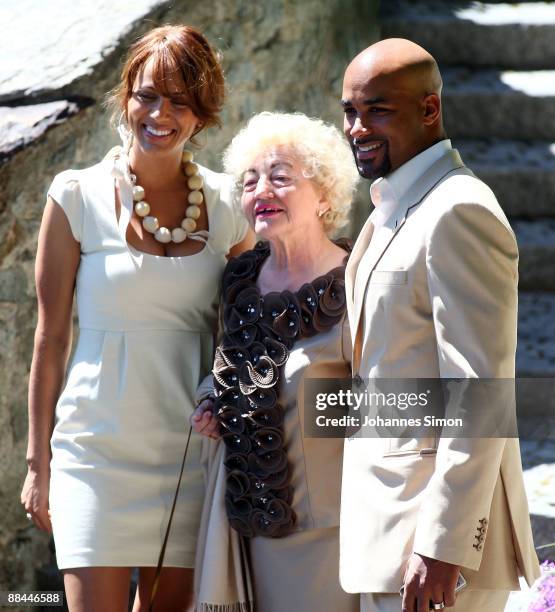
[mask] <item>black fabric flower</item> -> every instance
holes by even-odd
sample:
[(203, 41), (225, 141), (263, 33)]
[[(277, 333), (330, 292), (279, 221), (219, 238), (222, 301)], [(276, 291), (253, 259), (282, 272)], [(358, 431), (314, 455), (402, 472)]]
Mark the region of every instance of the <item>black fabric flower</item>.
[(239, 366), (249, 359), (250, 355), (250, 351), (241, 346), (228, 346), (230, 347), (219, 346), (216, 350), (214, 364), (214, 370), (219, 370), (227, 366)]
[(283, 410), (279, 405), (266, 408), (258, 408), (252, 411), (250, 418), (258, 427), (279, 427), (283, 421)]
[(227, 473), (226, 481), (227, 491), (231, 494), (232, 498), (236, 498), (244, 496), (250, 490), (250, 480), (248, 476), (244, 471), (237, 470), (233, 470)]
[(259, 535), (270, 537), (274, 537), (280, 529), (280, 525), (278, 521), (273, 521), (270, 515), (262, 510), (256, 509), (251, 515), (249, 523), (252, 530)]
[(284, 365), (287, 360), (289, 352), (285, 346), (281, 343), (269, 337), (265, 337), (263, 341), (265, 350), (268, 356), (278, 367)]
[(249, 410), (249, 404), (243, 394), (241, 394), (239, 389), (234, 387), (235, 388), (229, 388), (220, 393), (216, 398), (214, 404), (214, 411), (217, 416), (225, 409), (228, 408), (237, 409), (241, 414)]
[(216, 352), (213, 371), (216, 392), (215, 409), (226, 450), (226, 510), (231, 527), (244, 536), (284, 537), (294, 529), (296, 517), (292, 507), (293, 491), (283, 432), (284, 410), (279, 404), (277, 391), (283, 368), (296, 341), (330, 329), (341, 320), (345, 312), (344, 267), (337, 268), (301, 287), (298, 292), (271, 292), (262, 296), (255, 283), (262, 264), (271, 252), (267, 244), (259, 241), (254, 249), (231, 260), (227, 265), (222, 282), (224, 301), (224, 336)]
[(246, 374), (255, 386), (258, 388), (266, 389), (272, 387), (277, 383), (278, 377), (278, 367), (270, 357), (262, 355), (257, 361), (256, 365), (253, 366), (250, 362), (246, 362), (242, 367), (242, 373), (246, 370)]
[(277, 395), (274, 389), (271, 388), (267, 389), (258, 389), (257, 387), (256, 391), (249, 396), (249, 399), (252, 404), (258, 408), (268, 408), (276, 405), (277, 399)]
[(238, 282), (245, 280), (250, 279), (257, 270), (257, 267), (260, 263), (260, 258), (257, 250), (251, 250), (243, 253), (237, 257), (233, 258), (227, 263), (224, 277), (222, 283), (223, 296), (228, 303), (233, 301), (233, 295), (229, 295), (229, 289)]
[(229, 333), (228, 337), (231, 345), (236, 345), (242, 348), (248, 348), (255, 340), (257, 332), (255, 325), (247, 325), (238, 329), (234, 333)]
[(256, 447), (257, 447), (265, 451), (271, 451), (282, 447), (283, 443), (283, 438), (281, 432), (278, 428), (270, 427), (265, 427), (256, 430), (253, 434), (252, 439)]
[(290, 507), (287, 503), (280, 499), (276, 498), (270, 500), (267, 506), (267, 513), (273, 522), (287, 523), (291, 520), (292, 516), (292, 511)]
[(333, 278), (327, 286), (321, 296), (313, 319), (314, 327), (319, 331), (323, 331), (330, 328), (341, 320), (346, 307), (345, 283), (343, 279)]
[(248, 435), (229, 432), (225, 432), (227, 433), (223, 433), (222, 438), (229, 452), (234, 453), (241, 453), (246, 454), (250, 451), (252, 446), (251, 441)]
[(256, 287), (250, 286), (245, 286), (238, 294), (232, 304), (225, 309), (224, 318), (227, 328), (230, 332), (234, 332), (249, 324), (255, 323), (260, 317), (262, 309), (262, 302), (260, 293)]
[(218, 419), (221, 425), (229, 432), (237, 434), (242, 434), (247, 428), (247, 424), (240, 411), (230, 408), (225, 408), (219, 412)]
[(267, 293), (263, 298), (262, 323), (271, 329), (275, 320), (286, 312), (288, 304), (287, 300), (281, 293), (275, 292)]
[(231, 471), (234, 470), (238, 470), (246, 472), (248, 468), (248, 463), (246, 454), (236, 453), (232, 453), (228, 454), (224, 462), (227, 469)]
[(233, 366), (227, 366), (227, 365), (219, 369), (215, 369), (213, 373), (215, 382), (215, 386), (217, 390), (223, 390), (240, 386), (239, 385), (239, 372), (237, 368)]

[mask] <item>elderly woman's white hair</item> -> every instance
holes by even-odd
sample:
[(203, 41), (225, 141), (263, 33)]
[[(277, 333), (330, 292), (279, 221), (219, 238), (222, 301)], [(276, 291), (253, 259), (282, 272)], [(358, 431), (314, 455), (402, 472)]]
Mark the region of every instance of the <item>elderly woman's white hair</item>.
[(224, 154), (224, 170), (233, 176), (238, 185), (242, 181), (244, 173), (261, 154), (279, 147), (286, 147), (293, 155), (297, 155), (304, 169), (305, 176), (311, 179), (328, 202), (330, 208), (323, 217), (324, 230), (331, 236), (348, 223), (348, 214), (359, 177), (348, 144), (337, 128), (318, 119), (299, 113), (292, 114), (271, 112), (263, 112), (252, 117), (247, 124), (234, 138)]

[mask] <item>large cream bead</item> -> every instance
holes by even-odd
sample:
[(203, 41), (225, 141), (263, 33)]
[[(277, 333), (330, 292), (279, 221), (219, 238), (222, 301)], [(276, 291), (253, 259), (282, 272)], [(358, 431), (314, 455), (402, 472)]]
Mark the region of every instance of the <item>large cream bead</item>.
[(196, 163), (192, 162), (187, 162), (184, 166), (184, 171), (185, 175), (189, 177), (195, 174), (197, 174), (198, 171), (198, 167)]
[(153, 216), (147, 216), (143, 219), (142, 224), (144, 228), (144, 229), (150, 233), (154, 234), (159, 227), (159, 222), (157, 218)]
[(197, 206), (195, 205), (191, 205), (193, 206), (188, 206), (186, 210), (186, 216), (189, 218), (195, 219), (195, 220), (199, 218), (201, 213), (201, 209)]
[(191, 162), (193, 159), (193, 154), (191, 151), (185, 150), (182, 153), (182, 162), (184, 163)]
[(160, 227), (160, 228), (156, 230), (154, 236), (156, 240), (162, 243), (167, 243), (171, 242), (172, 238), (172, 235), (169, 229), (165, 227)]
[(140, 201), (135, 204), (134, 209), (136, 213), (139, 217), (146, 217), (150, 212), (150, 206), (147, 202), (143, 200), (144, 201)]
[(145, 191), (143, 187), (139, 185), (135, 185), (137, 186), (134, 186), (132, 191), (133, 195), (133, 199), (136, 203), (144, 199), (145, 195)]
[(188, 179), (187, 184), (190, 190), (198, 190), (202, 188), (203, 184), (203, 179), (199, 174), (195, 174)]
[(184, 229), (180, 228), (174, 228), (171, 233), (171, 238), (174, 243), (180, 243), (184, 241), (187, 237), (187, 233)]
[(191, 204), (197, 205), (202, 203), (203, 201), (203, 196), (201, 192), (199, 191), (193, 191), (189, 193), (188, 198), (188, 202)]
[(197, 225), (195, 220), (190, 218), (186, 218), (181, 221), (181, 226), (185, 231), (189, 233), (193, 232), (196, 228), (196, 224)]

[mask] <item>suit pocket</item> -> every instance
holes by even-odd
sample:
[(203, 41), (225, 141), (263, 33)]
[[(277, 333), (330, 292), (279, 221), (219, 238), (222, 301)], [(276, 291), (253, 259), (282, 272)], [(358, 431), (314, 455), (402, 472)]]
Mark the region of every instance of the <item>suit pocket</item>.
[(383, 457), (392, 457), (409, 456), (413, 455), (418, 456), (424, 456), (435, 455), (437, 451), (437, 439), (433, 437), (431, 437), (409, 439), (405, 438), (390, 438), (387, 445), (387, 449), (383, 453)]
[(372, 284), (395, 285), (402, 285), (407, 284), (408, 275), (406, 270), (394, 270), (390, 271), (384, 270), (374, 270), (370, 277), (369, 283)]
[(393, 457), (399, 457), (412, 456), (429, 457), (434, 456), (438, 453), (436, 448), (423, 448), (419, 450), (402, 450), (400, 449), (392, 451), (385, 452), (382, 456), (386, 458)]

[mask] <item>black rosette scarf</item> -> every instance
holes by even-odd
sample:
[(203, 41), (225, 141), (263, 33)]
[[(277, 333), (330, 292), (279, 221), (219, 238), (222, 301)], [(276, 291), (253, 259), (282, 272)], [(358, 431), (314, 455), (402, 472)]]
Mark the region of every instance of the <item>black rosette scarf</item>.
[[(268, 243), (259, 242), (255, 248), (228, 262), (223, 279), (224, 319), (224, 337), (216, 352), (213, 373), (216, 392), (215, 408), (223, 441), (226, 447), (226, 508), (230, 525), (243, 536), (281, 537), (293, 531), (296, 518), (291, 506), (293, 491), (284, 441), (283, 421), (285, 412), (279, 403), (279, 383), (282, 369), (296, 340), (329, 330), (341, 320), (345, 311), (344, 265), (302, 286), (297, 292), (272, 292), (262, 296), (255, 283), (261, 266), (270, 253)], [(349, 245), (340, 243), (347, 251)]]

